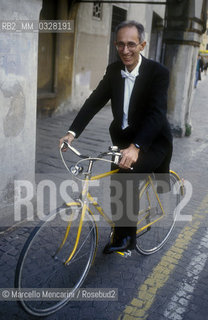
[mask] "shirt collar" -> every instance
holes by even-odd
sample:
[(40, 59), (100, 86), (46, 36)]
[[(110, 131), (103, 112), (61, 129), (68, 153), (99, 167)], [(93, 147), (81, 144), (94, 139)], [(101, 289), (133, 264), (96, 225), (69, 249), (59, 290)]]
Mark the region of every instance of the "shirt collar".
[(128, 71), (126, 65), (125, 67), (125, 71), (130, 74), (136, 77), (136, 75), (137, 77), (139, 73), (139, 69), (142, 61), (142, 57), (139, 53), (139, 59), (138, 63), (134, 69), (130, 72)]

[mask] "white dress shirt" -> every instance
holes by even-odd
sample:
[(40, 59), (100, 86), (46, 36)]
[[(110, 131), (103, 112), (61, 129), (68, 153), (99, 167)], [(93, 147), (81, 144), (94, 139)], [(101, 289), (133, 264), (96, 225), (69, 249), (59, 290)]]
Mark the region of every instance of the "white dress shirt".
[(142, 61), (142, 57), (143, 56), (139, 55), (139, 59), (138, 63), (134, 69), (130, 72), (129, 73), (126, 67), (125, 68), (125, 73), (122, 69), (121, 73), (123, 78), (124, 76), (125, 80), (124, 97), (123, 112), (123, 116), (122, 129), (124, 129), (128, 127), (128, 118), (129, 104), (132, 92), (136, 78), (139, 74), (139, 69)]

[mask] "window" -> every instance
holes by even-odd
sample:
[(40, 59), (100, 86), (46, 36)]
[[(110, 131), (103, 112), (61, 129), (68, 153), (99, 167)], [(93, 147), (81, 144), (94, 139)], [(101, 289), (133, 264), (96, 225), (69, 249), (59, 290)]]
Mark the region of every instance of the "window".
[(93, 18), (98, 19), (96, 20), (101, 20), (102, 18), (102, 3), (98, 2), (93, 2)]

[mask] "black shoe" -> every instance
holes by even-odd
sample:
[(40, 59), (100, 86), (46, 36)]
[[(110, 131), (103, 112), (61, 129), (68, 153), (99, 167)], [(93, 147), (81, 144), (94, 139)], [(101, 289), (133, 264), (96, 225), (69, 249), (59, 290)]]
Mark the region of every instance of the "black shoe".
[(120, 239), (120, 241), (117, 240), (116, 242), (109, 242), (105, 247), (103, 251), (103, 253), (108, 254), (112, 253), (116, 251), (123, 251), (130, 250), (134, 249), (136, 245), (136, 241), (134, 237), (129, 236), (125, 236), (127, 237)]

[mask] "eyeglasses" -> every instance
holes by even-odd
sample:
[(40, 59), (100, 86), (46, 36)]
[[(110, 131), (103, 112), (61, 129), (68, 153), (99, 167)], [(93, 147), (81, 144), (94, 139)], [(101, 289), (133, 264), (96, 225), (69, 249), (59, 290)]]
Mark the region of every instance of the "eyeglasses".
[(140, 43), (141, 42), (137, 43), (133, 42), (129, 42), (126, 44), (122, 42), (118, 42), (117, 44), (116, 42), (116, 46), (117, 50), (122, 51), (124, 50), (127, 45), (128, 50), (130, 51), (134, 51), (136, 48)]

